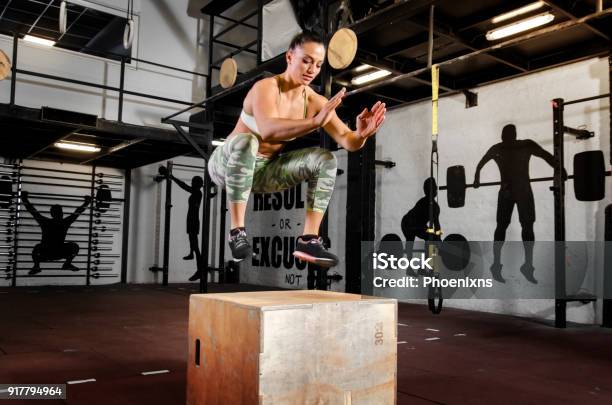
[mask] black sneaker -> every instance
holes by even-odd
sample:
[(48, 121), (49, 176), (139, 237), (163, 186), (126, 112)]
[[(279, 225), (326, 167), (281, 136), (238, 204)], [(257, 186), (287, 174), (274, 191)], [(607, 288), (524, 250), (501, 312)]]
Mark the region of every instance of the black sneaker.
[(324, 245), (321, 237), (312, 236), (306, 241), (303, 236), (299, 236), (296, 242), (296, 247), (293, 255), (298, 259), (324, 267), (332, 267), (338, 264), (338, 257), (328, 251)]
[(235, 262), (239, 262), (252, 255), (252, 250), (251, 246), (248, 241), (246, 231), (241, 229), (233, 235), (230, 233), (229, 241), (229, 245), (231, 250), (233, 259)]

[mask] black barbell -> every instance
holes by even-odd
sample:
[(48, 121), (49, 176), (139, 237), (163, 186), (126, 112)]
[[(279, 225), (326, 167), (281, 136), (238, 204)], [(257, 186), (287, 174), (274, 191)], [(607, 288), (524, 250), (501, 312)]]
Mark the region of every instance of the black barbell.
[[(21, 230), (17, 231), (10, 229), (0, 231), (0, 234), (4, 233), (8, 235), (20, 235), (24, 234), (29, 235), (41, 235), (41, 231), (25, 231)], [(91, 234), (91, 238), (92, 237), (97, 238), (113, 238), (115, 234), (106, 234), (95, 232)], [(87, 233), (73, 233), (69, 230), (67, 234), (67, 238), (74, 237), (89, 237), (90, 235)]]
[[(52, 176), (32, 174), (27, 173), (7, 172), (0, 172), (0, 176), (8, 176), (11, 178), (13, 183), (18, 183), (18, 178), (28, 177), (37, 178), (41, 178), (57, 180), (65, 180), (70, 181), (85, 182), (90, 183), (92, 182), (91, 178), (74, 178), (58, 176)], [(120, 182), (110, 182), (100, 178), (94, 180), (94, 183), (101, 185), (101, 184), (114, 185), (122, 186), (124, 184)], [(9, 181), (4, 178), (0, 178), (0, 181)]]
[[(118, 254), (110, 254), (98, 253), (94, 253), (90, 255), (93, 258), (118, 258), (121, 256)], [(85, 257), (88, 255), (87, 252), (83, 252), (78, 254), (74, 257)], [(31, 253), (19, 253), (18, 256), (25, 256), (30, 257)], [(16, 259), (9, 259), (9, 261), (13, 261)], [(96, 249), (91, 249), (94, 250)]]
[[(91, 242), (94, 245), (111, 245), (115, 242), (111, 241), (101, 241), (97, 239), (92, 239)], [(39, 239), (32, 239), (20, 238), (19, 237), (18, 242), (41, 242), (41, 240)], [(77, 243), (86, 244), (90, 241), (86, 240), (73, 240), (67, 242), (73, 242)], [(31, 245), (19, 245), (19, 247), (34, 247)], [(14, 238), (13, 238), (8, 237), (7, 240), (9, 242), (14, 241)], [(1, 245), (0, 245), (1, 248), (3, 246)]]
[[(109, 231), (109, 232), (116, 231), (120, 231), (120, 229), (118, 228), (113, 228), (107, 227), (103, 225), (103, 226), (100, 227), (96, 226), (93, 227), (93, 230), (104, 232)], [(11, 228), (15, 226), (16, 224), (11, 222), (8, 222), (4, 223), (0, 223), (0, 226), (5, 226)], [(89, 227), (81, 226), (71, 226), (70, 229), (76, 229), (89, 230)], [(39, 225), (35, 224), (26, 224), (20, 223), (19, 225), (20, 227), (24, 226), (29, 227), (35, 227), (39, 228)]]
[[(567, 176), (563, 176), (564, 180), (573, 179), (576, 199), (580, 201), (598, 201), (604, 198), (605, 194), (605, 177), (610, 176), (611, 172), (605, 170), (603, 151), (596, 151), (588, 151), (579, 153), (574, 156), (573, 164), (574, 174)], [(446, 181), (447, 185), (439, 187), (440, 190), (447, 190), (447, 203), (450, 208), (464, 207), (465, 203), (466, 189), (502, 185), (502, 181), (487, 182), (483, 182), (476, 184), (466, 184), (465, 168), (461, 165), (448, 167), (446, 175)], [(529, 182), (539, 182), (554, 181), (554, 177), (541, 177), (537, 178), (530, 178)], [(555, 190), (552, 186), (550, 190)]]
[[(0, 212), (5, 211), (11, 213), (17, 212), (14, 206), (11, 202), (11, 206), (7, 208), (0, 208)], [(65, 204), (59, 204), (65, 209), (75, 209), (80, 206)], [(42, 203), (38, 203), (38, 202), (34, 204), (37, 206), (50, 207), (58, 204)], [(116, 208), (106, 208), (103, 210), (108, 211), (118, 212), (122, 210)], [(102, 211), (99, 207), (94, 206), (93, 209), (95, 211)], [(22, 208), (19, 210), (23, 211), (25, 210), (24, 206), (21, 202), (19, 205)], [(99, 215), (98, 213), (93, 215)], [(115, 216), (118, 218), (121, 216)]]
[[(110, 247), (100, 247), (96, 245), (91, 247), (91, 251), (96, 252), (91, 254), (91, 257), (98, 258), (102, 257), (111, 258), (119, 258), (120, 256), (119, 254), (97, 253), (98, 252), (106, 251), (106, 252), (114, 250)], [(9, 253), (0, 253), (0, 256), (14, 256), (12, 257), (22, 256), (31, 257), (31, 252), (18, 252), (15, 256), (14, 251), (9, 251)], [(88, 253), (86, 248), (80, 250), (80, 252), (74, 257), (87, 257)]]
[[(91, 261), (89, 263), (93, 265), (108, 264), (113, 264), (116, 262), (114, 261), (110, 261), (100, 260), (96, 259)], [(83, 260), (79, 261), (73, 261), (70, 263), (75, 264), (87, 264), (88, 262), (89, 261)], [(0, 261), (0, 264), (7, 264), (11, 265), (15, 263), (14, 259), (9, 261)], [(33, 261), (31, 260), (19, 260), (19, 263), (33, 263)], [(59, 260), (50, 261), (47, 263), (56, 262), (60, 262), (63, 260), (61, 259), (57, 259)], [(5, 268), (5, 272), (10, 267), (11, 270), (12, 268), (10, 265)], [(59, 269), (57, 270), (61, 270), (63, 269)]]
[[(16, 164), (9, 164), (3, 163), (5, 164), (0, 164), (0, 167), (9, 168), (16, 170), (18, 169), (27, 170), (32, 170), (48, 172), (55, 172), (73, 174), (88, 176), (92, 175), (91, 173), (74, 171), (67, 170), (61, 169), (56, 169), (37, 167), (27, 166), (23, 166)], [(120, 175), (105, 174), (107, 173), (98, 172), (94, 174), (97, 177), (105, 177), (112, 178), (121, 179), (124, 177)]]
[[(16, 275), (17, 278), (46, 278), (50, 277), (54, 278), (59, 277), (87, 277), (87, 274), (37, 274), (35, 275)], [(110, 278), (119, 277), (119, 274), (104, 274), (94, 273), (89, 275), (90, 278), (98, 279), (101, 278)], [(13, 276), (9, 273), (4, 276), (5, 280), (10, 280)], [(27, 270), (25, 269), (16, 269), (19, 270)], [(97, 270), (102, 272), (102, 269)], [(49, 270), (55, 270), (53, 269), (46, 269)]]

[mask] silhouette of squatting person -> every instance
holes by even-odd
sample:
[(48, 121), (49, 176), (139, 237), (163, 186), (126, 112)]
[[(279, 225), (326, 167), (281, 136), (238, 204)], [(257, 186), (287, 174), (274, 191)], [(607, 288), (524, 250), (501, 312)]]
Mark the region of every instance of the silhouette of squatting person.
[[(435, 234), (429, 234), (427, 231), (429, 220), (429, 203), (432, 190), (433, 192), (433, 199), (437, 194), (437, 186), (434, 178), (430, 177), (424, 181), (423, 189), (425, 194), (423, 198), (419, 199), (415, 205), (407, 214), (403, 216), (401, 223), (401, 228), (406, 240), (406, 252), (409, 259), (412, 257), (413, 249), (413, 243), (416, 237), (425, 240), (431, 240), (440, 241), (440, 236)], [(434, 230), (439, 232), (441, 229), (439, 221), (440, 207), (434, 200), (433, 208)], [(416, 276), (413, 270), (408, 267), (407, 274), (411, 276)]]
[[(517, 134), (515, 125), (509, 124), (502, 128), (502, 142), (494, 145), (489, 149), (477, 165), (473, 185), (477, 189), (480, 185), (480, 172), (483, 166), (490, 160), (494, 160), (500, 170), (501, 183), (498, 198), (496, 219), (497, 225), (494, 234), (494, 262), (491, 267), (491, 272), (494, 279), (500, 282), (506, 282), (501, 273), (502, 265), (500, 261), (501, 252), (507, 229), (511, 221), (514, 204), (518, 209), (519, 219), (522, 229), (522, 237), (525, 253), (525, 261), (520, 270), (527, 280), (535, 284), (533, 261), (533, 242), (535, 238), (533, 227), (536, 217), (534, 199), (530, 183), (529, 168), (529, 162), (532, 155), (545, 160), (552, 168), (554, 164), (554, 157), (531, 139), (517, 140)], [(567, 173), (563, 174), (567, 179)]]
[(50, 209), (51, 218), (45, 217), (30, 203), (28, 196), (28, 192), (22, 192), (23, 201), (26, 208), (37, 222), (41, 229), (42, 235), (40, 243), (34, 246), (32, 253), (32, 258), (34, 265), (28, 274), (33, 275), (41, 272), (40, 263), (45, 262), (66, 259), (61, 269), (76, 271), (80, 269), (72, 264), (72, 260), (75, 258), (79, 251), (79, 247), (77, 243), (73, 242), (65, 242), (66, 235), (71, 225), (83, 212), (90, 203), (92, 198), (88, 195), (84, 196), (84, 203), (80, 206), (70, 215), (64, 218), (63, 215), (63, 208), (59, 205), (53, 205)]
[(191, 194), (188, 199), (188, 210), (186, 220), (186, 231), (188, 235), (190, 248), (188, 255), (182, 258), (185, 260), (193, 260), (195, 254), (198, 270), (189, 279), (189, 281), (194, 281), (200, 278), (201, 273), (199, 259), (200, 261), (200, 252), (198, 240), (198, 236), (200, 231), (200, 205), (202, 200), (203, 194), (201, 190), (204, 184), (202, 177), (198, 176), (192, 177), (191, 186), (170, 174), (170, 178), (181, 188)]

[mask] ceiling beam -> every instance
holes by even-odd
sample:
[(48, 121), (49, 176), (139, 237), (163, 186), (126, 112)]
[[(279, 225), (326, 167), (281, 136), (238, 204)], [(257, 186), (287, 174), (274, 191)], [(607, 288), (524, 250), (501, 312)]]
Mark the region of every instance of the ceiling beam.
[[(554, 10), (564, 15), (574, 21), (575, 21), (579, 18), (575, 14), (567, 10), (564, 6), (560, 5), (558, 0), (557, 1), (553, 0), (543, 0), (545, 4), (552, 8)], [(595, 34), (603, 38), (608, 41), (610, 41), (610, 36), (604, 33), (598, 29), (586, 22), (582, 24), (582, 25), (589, 30)]]
[[(425, 67), (426, 65), (411, 61), (410, 62), (401, 64), (401, 67), (396, 65), (402, 63), (394, 60), (380, 60), (373, 57), (362, 54), (358, 54), (357, 59), (361, 62), (380, 69), (384, 69), (389, 71), (393, 74), (398, 75), (402, 74)], [(416, 76), (410, 78), (410, 80), (431, 86), (431, 80)], [(442, 81), (440, 81), (439, 88), (445, 91), (456, 91), (449, 84)]]
[[(468, 49), (471, 51), (478, 51), (487, 48), (485, 47), (475, 46), (462, 37), (455, 33), (458, 31), (442, 20), (437, 13), (435, 17), (434, 30), (434, 34), (454, 42), (459, 45)], [(529, 70), (527, 61), (517, 56), (506, 51), (502, 52), (498, 50), (495, 54), (488, 51), (482, 54), (497, 61), (520, 71), (525, 72)], [(423, 29), (428, 30), (428, 24), (427, 22), (410, 19), (412, 20), (406, 21)]]
[(402, 98), (398, 98), (395, 96), (393, 96), (378, 92), (371, 92), (370, 94), (376, 98), (379, 98), (393, 101), (400, 104), (408, 102), (409, 100), (403, 97)]
[[(593, 19), (612, 15), (612, 8), (606, 8), (599, 12), (587, 15), (574, 21), (567, 21), (535, 30), (492, 45), (488, 47), (463, 54), (455, 58), (444, 60), (437, 63), (440, 67), (462, 62), (490, 51), (517, 45), (534, 39), (572, 28)], [(418, 75), (425, 74), (429, 69), (423, 68), (400, 75), (388, 78), (362, 87), (358, 89), (352, 90), (346, 93), (346, 96), (350, 96), (371, 90), (382, 86), (386, 86)], [(513, 76), (510, 72), (507, 76)]]
[(74, 129), (67, 133), (62, 135), (43, 147), (27, 156), (26, 159), (31, 159), (35, 157), (37, 155), (45, 151), (56, 143), (66, 139), (81, 129), (80, 127), (75, 129)]
[(387, 58), (408, 50), (417, 46), (420, 46), (428, 42), (428, 38), (429, 36), (427, 32), (422, 32), (412, 37), (395, 42), (388, 46), (382, 48), (375, 53), (381, 58)]
[(435, 0), (402, 0), (396, 2), (394, 5), (384, 8), (365, 17), (347, 26), (347, 27), (353, 29), (358, 36), (378, 27), (391, 24), (401, 19), (402, 20), (409, 18), (426, 9), (431, 5), (435, 3)]
[(610, 45), (607, 43), (588, 41), (586, 41), (570, 48), (569, 48), (533, 59), (531, 63), (532, 69), (553, 68), (564, 64), (598, 56), (608, 55), (610, 50)]
[(27, 32), (27, 34), (30, 34), (31, 32), (36, 26), (39, 21), (43, 16), (46, 12), (53, 2), (55, 0), (50, 0), (43, 11), (42, 12), (37, 18), (31, 26)]
[[(372, 91), (367, 93), (367, 95), (377, 99), (389, 100), (395, 103), (401, 104), (410, 101), (410, 99), (405, 97), (404, 95), (400, 95), (394, 94), (393, 95), (378, 91)], [(342, 80), (338, 80), (334, 83), (343, 87), (349, 87), (352, 85), (348, 82)]]
[(108, 156), (132, 145), (145, 141), (145, 138), (135, 138), (137, 139), (128, 140), (121, 143), (112, 147), (104, 149), (103, 151), (85, 160), (80, 162), (80, 164), (86, 164), (96, 160), (102, 157)]
[(472, 88), (510, 77), (515, 77), (517, 73), (520, 74), (527, 74), (527, 72), (518, 72), (506, 66), (497, 66), (475, 72), (469, 75), (466, 75), (456, 80), (455, 85), (462, 88)]
[(497, 16), (519, 8), (534, 2), (534, 0), (513, 0), (511, 1), (498, 2), (502, 4), (496, 4), (492, 7), (482, 10), (477, 13), (472, 13), (465, 17), (457, 19), (453, 19), (456, 27), (458, 27), (454, 33), (458, 33), (478, 27), (486, 23), (492, 24), (492, 19)]
[(201, 13), (208, 15), (219, 15), (227, 10), (232, 7), (240, 1), (238, 0), (213, 0), (208, 2), (205, 6), (200, 9)]
[(60, 41), (76, 23), (86, 12), (88, 10), (87, 8), (83, 8), (83, 9), (78, 15), (71, 23), (66, 29), (66, 31), (62, 34), (60, 36), (57, 40), (57, 42), (61, 42)]
[(456, 81), (457, 88), (464, 86), (473, 88), (479, 86), (491, 84), (520, 77), (525, 75), (542, 71), (598, 56), (604, 56), (609, 54), (609, 45), (600, 43), (590, 44), (588, 42), (580, 46), (569, 49), (544, 56), (533, 61), (532, 68), (529, 72), (513, 74), (512, 72), (503, 73), (494, 69), (489, 69), (481, 73), (477, 73), (473, 75), (465, 77)]
[(13, 0), (8, 0), (4, 8), (3, 9), (2, 13), (0, 13), (0, 20), (1, 20), (5, 13), (12, 1)]

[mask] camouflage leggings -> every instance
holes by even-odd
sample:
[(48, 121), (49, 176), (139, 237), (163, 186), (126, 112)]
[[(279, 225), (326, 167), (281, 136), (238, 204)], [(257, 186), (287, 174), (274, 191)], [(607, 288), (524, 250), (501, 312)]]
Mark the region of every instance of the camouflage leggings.
[(256, 136), (250, 133), (238, 133), (213, 152), (208, 165), (208, 170), (212, 180), (220, 187), (225, 187), (230, 202), (247, 202), (251, 191), (255, 193), (268, 193), (281, 191), (295, 186), (304, 181), (308, 181), (307, 200), (307, 210), (324, 213), (331, 198), (335, 182), (337, 165), (335, 156), (327, 150), (315, 147), (293, 151), (270, 158), (257, 156), (259, 142)]

